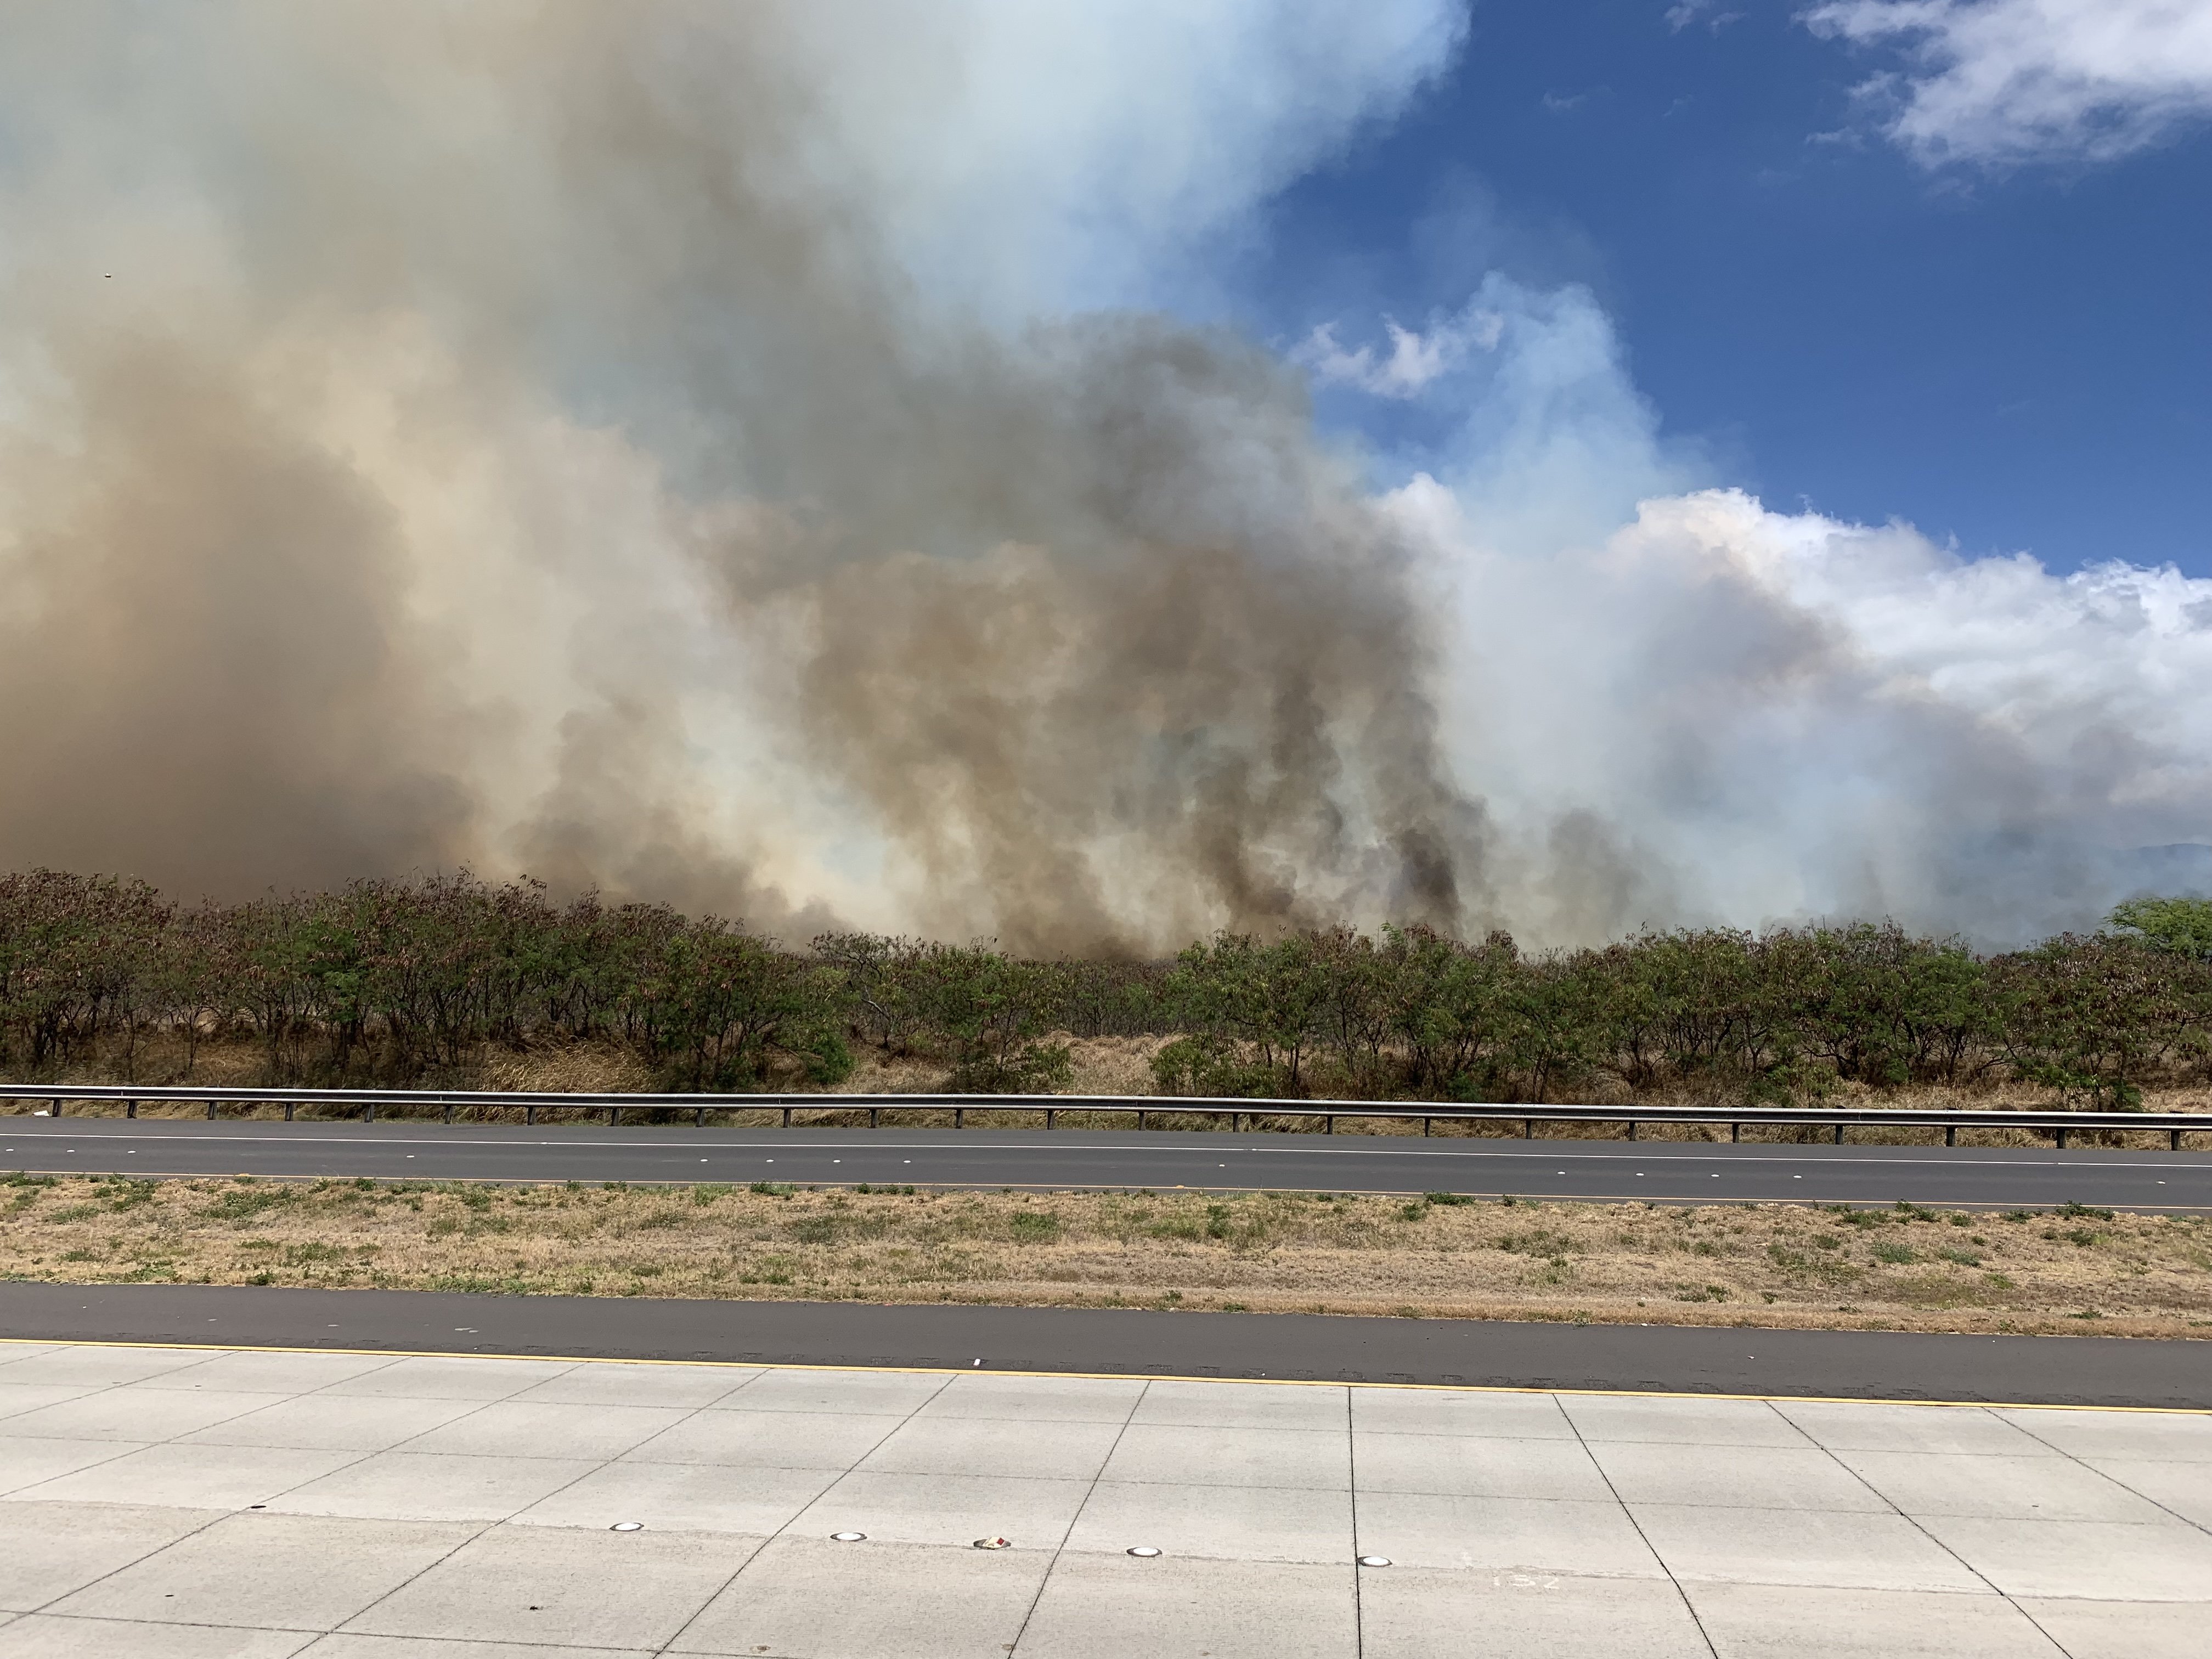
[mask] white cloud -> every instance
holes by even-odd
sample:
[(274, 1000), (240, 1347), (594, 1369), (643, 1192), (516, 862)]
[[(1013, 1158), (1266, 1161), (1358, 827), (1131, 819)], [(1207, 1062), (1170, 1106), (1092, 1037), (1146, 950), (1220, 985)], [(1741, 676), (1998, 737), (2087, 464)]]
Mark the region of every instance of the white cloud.
[(1409, 330), (1391, 317), (1382, 319), (1389, 349), (1380, 354), (1371, 343), (1347, 350), (1337, 338), (1337, 324), (1320, 325), (1291, 352), (1292, 360), (1308, 368), (1322, 384), (1349, 386), (1380, 397), (1403, 400), (1418, 397), (1434, 382), (1462, 366), (1473, 353), (1495, 351), (1506, 325), (1504, 315), (1477, 302), (1455, 315), (1434, 318), (1426, 331)]
[(1863, 45), (1896, 46), (1906, 66), (1863, 83), (1862, 94), (1889, 106), (1887, 133), (1925, 163), (1961, 161), (1987, 164), (2112, 159), (2156, 143), (2191, 121), (2212, 116), (2212, 6), (2204, 0), (1830, 0), (1804, 13), (1804, 21), (1818, 33)]
[(1670, 32), (1678, 33), (1695, 23), (1703, 21), (1710, 32), (1717, 33), (1724, 27), (1744, 17), (1743, 11), (1717, 11), (1718, 0), (1679, 0), (1663, 14)]
[(1435, 467), (1388, 498), (1408, 544), (1425, 550), (1446, 738), (1455, 777), (1484, 799), (1492, 819), (1492, 877), (1501, 918), (1532, 941), (1588, 941), (1650, 922), (1771, 921), (1839, 914), (1880, 915), (2002, 942), (2089, 923), (2145, 878), (2137, 849), (2203, 841), (2212, 816), (2212, 580), (2115, 560), (2071, 574), (2050, 571), (2028, 555), (1969, 559), (1906, 525), (1869, 526), (1770, 509), (1665, 447), (1655, 414), (1634, 391), (1607, 319), (1587, 293), (1531, 291), (1492, 277), (1481, 301), (1507, 319), (1490, 375), (1451, 383), (1467, 398), (1462, 436)]

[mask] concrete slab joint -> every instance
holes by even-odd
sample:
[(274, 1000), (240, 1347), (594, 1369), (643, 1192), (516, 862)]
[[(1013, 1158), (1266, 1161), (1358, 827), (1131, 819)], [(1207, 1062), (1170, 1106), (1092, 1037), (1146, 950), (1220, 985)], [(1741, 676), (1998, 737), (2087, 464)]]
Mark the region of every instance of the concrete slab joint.
[(1416, 1659), (1482, 1651), (1571, 1656), (2033, 1655), (2166, 1659), (2198, 1653), (2212, 1601), (2212, 1413), (1158, 1379), (0, 1343), (0, 1656), (495, 1659), (526, 1655), (1093, 1656), (1203, 1652), (1215, 1659)]

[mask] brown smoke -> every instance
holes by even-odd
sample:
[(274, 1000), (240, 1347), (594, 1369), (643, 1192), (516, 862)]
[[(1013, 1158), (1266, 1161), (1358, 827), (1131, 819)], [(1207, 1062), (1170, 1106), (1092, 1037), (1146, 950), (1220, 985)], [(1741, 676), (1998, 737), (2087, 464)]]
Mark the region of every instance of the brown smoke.
[[(722, 910), (793, 932), (828, 920), (999, 936), (1024, 949), (1158, 948), (1199, 931), (1396, 915), (1459, 925), (1485, 908), (1482, 812), (1445, 780), (1400, 550), (1346, 462), (1316, 446), (1301, 387), (1256, 348), (1148, 315), (1112, 315), (1010, 329), (927, 297), (880, 223), (896, 205), (825, 106), (823, 58), (797, 7), (489, 3), (474, 7), (20, 8), (0, 27), (18, 131), (6, 207), (46, 259), (9, 270), (4, 514), (0, 556), (0, 862), (117, 869), (216, 894), (471, 863)], [(959, 96), (959, 66), (922, 62), (908, 103)]]
[(440, 719), (453, 713), (430, 642), (404, 627), (392, 524), (380, 502), (328, 455), (285, 435), (277, 412), (256, 406), (226, 367), (186, 341), (119, 337), (65, 343), (83, 445), (15, 443), (4, 459), (12, 495), (9, 624), (0, 676), (0, 864), (143, 871), (182, 890), (241, 890), (455, 860), (470, 851), (471, 799)]

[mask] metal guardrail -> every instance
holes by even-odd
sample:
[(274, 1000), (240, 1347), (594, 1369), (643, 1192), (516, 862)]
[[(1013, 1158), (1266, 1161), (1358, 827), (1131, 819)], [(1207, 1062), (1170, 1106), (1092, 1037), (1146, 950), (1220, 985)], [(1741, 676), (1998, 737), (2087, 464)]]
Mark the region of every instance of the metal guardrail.
[(1645, 1123), (1727, 1125), (1737, 1141), (1744, 1126), (1831, 1127), (1837, 1145), (1852, 1125), (1942, 1128), (1947, 1146), (1954, 1146), (1960, 1127), (2016, 1127), (2051, 1133), (2062, 1149), (2071, 1133), (2087, 1130), (2166, 1133), (2172, 1150), (2181, 1150), (2184, 1133), (2212, 1134), (2212, 1114), (1725, 1107), (1504, 1103), (1446, 1106), (1333, 1100), (1290, 1101), (1168, 1097), (607, 1093), (0, 1083), (0, 1100), (47, 1103), (56, 1116), (71, 1103), (120, 1102), (134, 1119), (143, 1102), (204, 1103), (210, 1121), (222, 1106), (282, 1106), (287, 1121), (298, 1106), (360, 1108), (364, 1120), (374, 1121), (379, 1107), (440, 1108), (450, 1123), (457, 1109), (520, 1109), (532, 1124), (541, 1112), (605, 1112), (611, 1125), (626, 1111), (689, 1113), (702, 1127), (709, 1114), (781, 1109), (782, 1127), (793, 1127), (793, 1112), (868, 1112), (870, 1127), (879, 1127), (885, 1110), (951, 1110), (957, 1128), (970, 1111), (1042, 1113), (1048, 1130), (1068, 1112), (1133, 1115), (1140, 1130), (1158, 1115), (1210, 1115), (1240, 1131), (1249, 1120), (1287, 1117), (1320, 1120), (1328, 1134), (1344, 1119), (1419, 1120), (1425, 1136), (1438, 1121), (1521, 1122), (1524, 1138), (1534, 1138), (1538, 1123), (1623, 1123), (1632, 1141)]

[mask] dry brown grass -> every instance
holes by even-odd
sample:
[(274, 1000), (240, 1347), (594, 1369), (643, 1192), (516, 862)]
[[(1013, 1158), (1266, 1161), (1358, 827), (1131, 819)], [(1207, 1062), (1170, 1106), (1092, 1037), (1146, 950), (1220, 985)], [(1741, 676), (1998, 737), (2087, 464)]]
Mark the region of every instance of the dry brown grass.
[(607, 1295), (1177, 1308), (1651, 1323), (2185, 1336), (2212, 1335), (2212, 1220), (2086, 1211), (1974, 1216), (1905, 1208), (1855, 1212), (1773, 1205), (1690, 1208), (1290, 1194), (942, 1193), (696, 1187), (658, 1188), (15, 1177), (0, 1188), (0, 1242), (9, 1277), (67, 1282), (177, 1281)]

